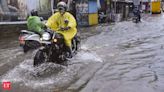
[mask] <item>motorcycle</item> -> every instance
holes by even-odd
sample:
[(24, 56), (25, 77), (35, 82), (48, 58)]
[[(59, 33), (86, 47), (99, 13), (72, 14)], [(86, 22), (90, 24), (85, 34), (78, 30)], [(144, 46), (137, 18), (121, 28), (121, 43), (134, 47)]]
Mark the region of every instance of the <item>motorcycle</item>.
[[(37, 33), (31, 31), (25, 30), (21, 30), (21, 32), (19, 36), (19, 43), (20, 45), (23, 49), (24, 53), (28, 52), (29, 50), (33, 50), (39, 48), (41, 45), (39, 42), (38, 38), (42, 37)], [(44, 24), (44, 20), (43, 17), (40, 17), (40, 19)]]
[(40, 38), (40, 35), (36, 33), (29, 31), (25, 30), (21, 30), (21, 32), (19, 38), (19, 43), (20, 45), (23, 49), (24, 53), (28, 52), (30, 50), (36, 49), (40, 47), (41, 45), (38, 38)]
[(139, 21), (139, 18), (137, 14), (135, 14), (133, 18), (133, 22), (136, 23), (140, 22)]
[[(34, 67), (46, 62), (51, 62), (59, 64), (64, 64), (68, 59), (68, 54), (69, 54), (66, 48), (66, 46), (64, 42), (64, 38), (63, 35), (54, 31), (48, 31), (50, 32), (45, 32), (40, 39), (39, 44), (40, 42), (41, 46), (36, 53), (34, 57), (34, 64), (33, 62)], [(73, 55), (77, 55), (76, 54), (79, 49), (80, 45), (80, 37), (76, 35), (72, 40), (72, 51)]]
[(98, 16), (99, 15), (98, 21), (100, 22), (98, 23), (105, 23), (106, 19), (107, 16), (102, 12), (99, 12)]

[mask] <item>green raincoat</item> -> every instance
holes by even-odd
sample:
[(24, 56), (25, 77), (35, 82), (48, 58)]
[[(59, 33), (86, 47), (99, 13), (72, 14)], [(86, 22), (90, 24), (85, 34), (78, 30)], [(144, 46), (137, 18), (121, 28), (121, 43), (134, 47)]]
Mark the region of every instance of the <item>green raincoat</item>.
[(45, 26), (40, 19), (40, 17), (36, 16), (29, 16), (27, 20), (27, 26), (29, 31), (31, 31), (41, 34), (44, 32), (43, 27)]

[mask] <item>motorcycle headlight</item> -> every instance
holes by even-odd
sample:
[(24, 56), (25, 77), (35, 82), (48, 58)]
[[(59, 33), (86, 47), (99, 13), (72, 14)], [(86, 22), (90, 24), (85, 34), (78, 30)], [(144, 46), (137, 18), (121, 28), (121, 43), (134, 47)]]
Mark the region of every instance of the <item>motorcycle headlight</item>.
[(42, 39), (43, 40), (50, 40), (51, 38), (50, 34), (46, 32), (44, 34), (43, 32)]

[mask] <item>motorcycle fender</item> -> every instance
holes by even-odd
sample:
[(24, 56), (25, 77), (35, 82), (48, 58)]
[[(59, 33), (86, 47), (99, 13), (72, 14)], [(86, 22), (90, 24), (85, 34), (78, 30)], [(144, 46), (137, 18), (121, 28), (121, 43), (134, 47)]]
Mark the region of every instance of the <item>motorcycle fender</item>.
[(46, 47), (43, 46), (42, 45), (39, 49), (40, 50), (42, 50)]
[(21, 30), (21, 33), (33, 34), (36, 34), (33, 32), (25, 30)]
[(48, 44), (47, 45), (52, 43), (49, 41), (40, 41), (40, 43), (44, 44)]

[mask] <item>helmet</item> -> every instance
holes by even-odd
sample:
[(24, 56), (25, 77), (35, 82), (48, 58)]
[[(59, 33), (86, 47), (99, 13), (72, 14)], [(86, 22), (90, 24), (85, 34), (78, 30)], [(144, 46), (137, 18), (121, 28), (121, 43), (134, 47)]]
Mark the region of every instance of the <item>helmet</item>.
[(58, 10), (61, 11), (63, 10), (64, 11), (68, 10), (67, 9), (67, 4), (64, 2), (62, 1), (58, 3), (57, 6)]
[(31, 16), (38, 16), (38, 11), (33, 9), (31, 12)]

